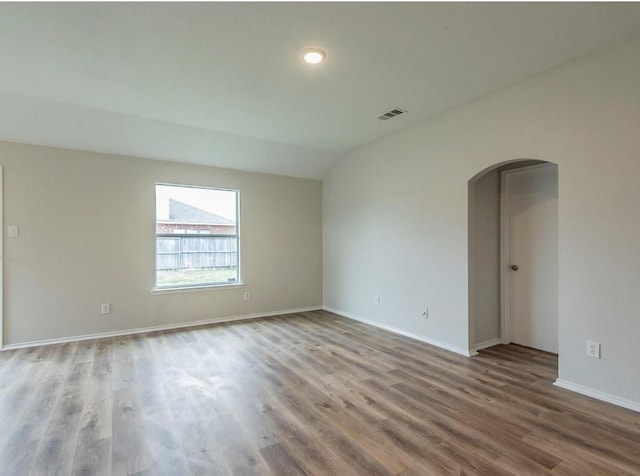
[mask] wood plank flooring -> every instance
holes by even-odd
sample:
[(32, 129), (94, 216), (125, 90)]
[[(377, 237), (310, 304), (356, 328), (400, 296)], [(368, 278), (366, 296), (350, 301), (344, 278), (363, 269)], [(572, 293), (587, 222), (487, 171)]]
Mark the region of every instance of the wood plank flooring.
[(557, 475), (640, 475), (640, 414), (554, 387), (558, 359), (553, 355), (513, 345), (493, 347), (470, 359), (322, 311), (203, 327), (2, 352), (0, 356), (0, 471), (4, 475), (326, 475), (548, 474)]

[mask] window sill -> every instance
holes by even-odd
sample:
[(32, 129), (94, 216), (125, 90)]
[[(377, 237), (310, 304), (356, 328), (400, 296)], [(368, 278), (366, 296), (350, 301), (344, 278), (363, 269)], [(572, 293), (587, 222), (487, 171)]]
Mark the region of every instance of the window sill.
[(193, 286), (171, 287), (156, 287), (151, 290), (151, 294), (162, 294), (181, 293), (190, 292), (211, 291), (215, 291), (226, 290), (244, 287), (244, 283), (236, 283), (232, 284), (221, 284), (201, 285)]

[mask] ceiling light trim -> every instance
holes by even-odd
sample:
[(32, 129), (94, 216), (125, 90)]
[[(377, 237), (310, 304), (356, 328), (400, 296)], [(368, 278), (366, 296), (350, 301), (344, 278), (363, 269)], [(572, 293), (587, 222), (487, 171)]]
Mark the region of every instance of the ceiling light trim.
[(326, 53), (323, 49), (317, 48), (308, 48), (303, 51), (303, 59), (306, 63), (311, 64), (317, 64), (323, 62), (326, 58)]

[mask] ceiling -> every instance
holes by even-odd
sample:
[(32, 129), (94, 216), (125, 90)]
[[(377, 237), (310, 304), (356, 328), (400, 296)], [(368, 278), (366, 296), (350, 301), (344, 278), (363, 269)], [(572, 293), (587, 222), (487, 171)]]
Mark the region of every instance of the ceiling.
[[(0, 139), (5, 140), (203, 164), (318, 179), (346, 152), (471, 100), (640, 33), (640, 4), (590, 3), (68, 3), (62, 4), (0, 3)], [(325, 48), (328, 59), (317, 66), (302, 63), (300, 52), (307, 47)], [(390, 121), (379, 121), (376, 116), (396, 106), (409, 112)]]

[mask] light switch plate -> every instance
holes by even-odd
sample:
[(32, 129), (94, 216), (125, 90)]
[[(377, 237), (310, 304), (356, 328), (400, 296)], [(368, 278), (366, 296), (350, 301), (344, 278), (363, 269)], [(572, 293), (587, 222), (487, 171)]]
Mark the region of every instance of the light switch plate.
[(18, 237), (19, 235), (19, 231), (18, 226), (10, 225), (12, 226), (8, 226), (8, 237), (13, 238)]

